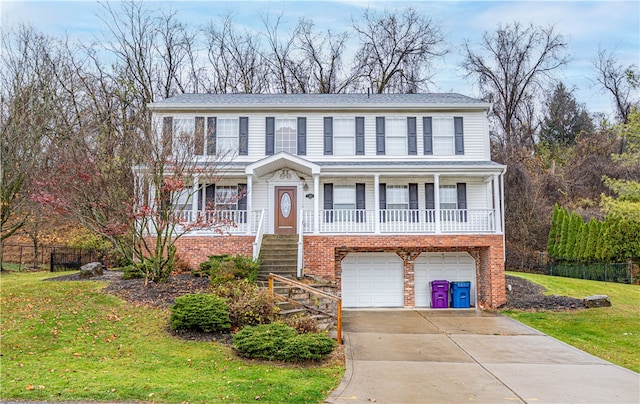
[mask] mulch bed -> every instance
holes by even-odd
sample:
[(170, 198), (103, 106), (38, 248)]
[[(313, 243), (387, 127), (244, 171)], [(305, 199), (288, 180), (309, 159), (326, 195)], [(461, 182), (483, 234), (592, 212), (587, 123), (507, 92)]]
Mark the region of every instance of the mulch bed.
[(532, 311), (563, 311), (583, 309), (584, 305), (581, 299), (564, 296), (550, 295), (544, 295), (545, 288), (522, 278), (506, 275), (506, 291), (507, 303), (499, 308), (502, 309), (514, 309)]
[[(110, 281), (104, 292), (115, 295), (133, 304), (140, 305), (147, 305), (162, 308), (169, 308), (174, 302), (176, 297), (190, 293), (206, 292), (209, 287), (209, 279), (205, 277), (196, 277), (190, 274), (172, 275), (166, 283), (157, 283), (151, 282), (145, 286), (143, 279), (122, 280), (122, 272), (105, 270), (104, 275), (91, 278), (87, 280), (103, 280)], [(566, 296), (544, 295), (545, 288), (521, 278), (507, 275), (506, 280), (507, 289), (506, 291), (507, 303), (499, 308), (538, 311), (560, 311), (575, 310), (584, 308), (582, 300)], [(59, 281), (74, 281), (85, 280), (77, 273), (49, 279)], [(197, 336), (184, 334), (184, 338), (196, 340)]]

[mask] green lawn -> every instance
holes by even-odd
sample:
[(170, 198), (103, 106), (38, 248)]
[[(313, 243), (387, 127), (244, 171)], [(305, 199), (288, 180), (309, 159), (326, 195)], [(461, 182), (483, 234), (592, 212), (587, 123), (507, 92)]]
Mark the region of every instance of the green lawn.
[(172, 337), (166, 330), (169, 311), (145, 307), (134, 307), (120, 299), (100, 292), (106, 283), (96, 282), (41, 282), (47, 277), (63, 275), (40, 272), (36, 273), (3, 273), (0, 277), (1, 302), (0, 357), (1, 399), (61, 401), (66, 400), (177, 402), (201, 403), (210, 402), (321, 402), (339, 384), (344, 372), (343, 363), (337, 363), (321, 366), (289, 366), (240, 360), (228, 347), (216, 343), (187, 341)]
[(591, 354), (640, 373), (640, 310), (640, 286), (624, 284), (602, 282), (560, 277), (508, 272), (508, 274), (525, 278), (547, 288), (547, 294), (561, 295), (579, 298), (597, 294), (607, 294), (611, 299), (613, 307), (587, 309), (578, 311), (558, 312), (526, 312), (514, 310), (504, 310), (504, 314)]

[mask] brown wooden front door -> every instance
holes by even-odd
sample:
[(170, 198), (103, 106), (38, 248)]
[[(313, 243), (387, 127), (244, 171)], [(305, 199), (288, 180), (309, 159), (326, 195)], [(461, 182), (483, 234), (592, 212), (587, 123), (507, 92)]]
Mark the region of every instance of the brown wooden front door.
[(297, 213), (296, 194), (296, 187), (275, 187), (275, 194), (276, 198), (275, 205), (275, 228), (274, 230), (275, 234), (296, 234)]

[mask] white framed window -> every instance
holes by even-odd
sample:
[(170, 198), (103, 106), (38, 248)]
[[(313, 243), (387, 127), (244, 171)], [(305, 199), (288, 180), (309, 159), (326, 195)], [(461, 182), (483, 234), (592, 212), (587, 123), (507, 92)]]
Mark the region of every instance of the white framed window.
[(434, 117), (432, 121), (433, 145), (433, 154), (437, 156), (446, 156), (455, 155), (455, 140), (454, 119), (451, 117)]
[(195, 122), (195, 118), (173, 118), (173, 134), (174, 154), (185, 155), (194, 153), (194, 144)]
[(297, 154), (297, 118), (275, 118), (275, 125), (274, 152), (277, 153), (282, 151), (287, 152), (293, 155)]
[(333, 119), (333, 155), (348, 155), (350, 156), (355, 155), (355, 118), (346, 118), (338, 117)]
[(217, 118), (216, 139), (216, 146), (218, 154), (225, 154), (235, 152), (237, 152), (239, 145), (239, 118)]
[(407, 119), (398, 117), (390, 117), (385, 119), (385, 155), (408, 155), (407, 146)]
[(440, 192), (439, 196), (440, 200), (440, 209), (444, 210), (449, 209), (457, 209), (457, 189), (456, 185), (440, 185), (439, 192)]
[(387, 205), (387, 209), (409, 209), (409, 193), (407, 185), (387, 185), (386, 190)]
[(227, 210), (237, 210), (238, 194), (238, 190), (237, 186), (221, 186), (219, 185), (215, 187), (215, 207), (216, 211)]
[(356, 209), (356, 191), (355, 186), (334, 186), (333, 191), (333, 208), (336, 210), (344, 209), (348, 209), (352, 210)]

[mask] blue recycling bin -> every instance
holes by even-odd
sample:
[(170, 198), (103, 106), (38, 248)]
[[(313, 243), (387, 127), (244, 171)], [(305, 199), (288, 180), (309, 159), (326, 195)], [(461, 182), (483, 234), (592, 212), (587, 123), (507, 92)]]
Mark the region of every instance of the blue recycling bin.
[(451, 292), (452, 300), (451, 307), (456, 308), (470, 308), (470, 296), (471, 282), (451, 282)]

